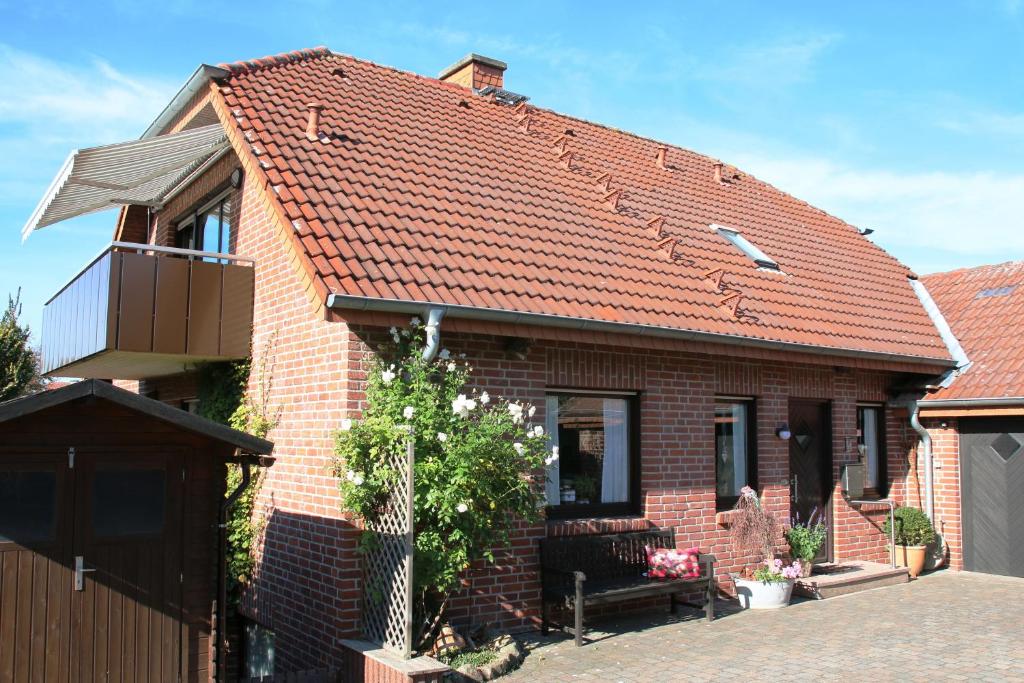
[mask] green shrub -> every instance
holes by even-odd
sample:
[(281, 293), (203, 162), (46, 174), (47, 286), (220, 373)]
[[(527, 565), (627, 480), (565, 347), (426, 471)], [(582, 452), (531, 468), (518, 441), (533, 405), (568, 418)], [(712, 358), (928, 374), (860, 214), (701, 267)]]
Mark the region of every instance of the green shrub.
[(825, 524), (819, 521), (815, 523), (794, 523), (785, 533), (792, 557), (808, 562), (813, 562), (818, 554), (826, 539), (827, 531)]
[[(450, 596), (459, 589), (462, 575), (475, 561), (495, 562), (494, 549), (508, 547), (513, 529), (521, 521), (534, 522), (541, 518), (546, 465), (557, 459), (557, 449), (551, 449), (542, 425), (533, 422), (534, 407), (517, 401), (494, 397), (468, 386), (471, 367), (442, 350), (435, 361), (425, 361), (421, 355), (424, 339), (423, 323), (414, 318), (410, 330), (391, 329), (394, 347), (385, 348), (368, 374), (365, 406), (360, 420), (344, 419), (337, 435), (335, 469), (345, 510), (370, 523), (379, 521), (392, 483), (403, 474), (402, 468), (393, 467), (386, 456), (403, 452), (409, 434), (401, 426), (411, 425), (415, 449), (414, 480), (414, 554), (413, 571), (415, 620), (421, 630), (416, 642), (425, 642), (443, 618)], [(364, 549), (373, 546), (375, 535), (367, 532), (362, 539)]]
[[(911, 546), (926, 545), (935, 540), (935, 532), (927, 516), (920, 509), (909, 507), (901, 507), (896, 509), (894, 515), (896, 524), (895, 541), (896, 545)], [(884, 526), (884, 533), (889, 537), (892, 527), (888, 518)]]

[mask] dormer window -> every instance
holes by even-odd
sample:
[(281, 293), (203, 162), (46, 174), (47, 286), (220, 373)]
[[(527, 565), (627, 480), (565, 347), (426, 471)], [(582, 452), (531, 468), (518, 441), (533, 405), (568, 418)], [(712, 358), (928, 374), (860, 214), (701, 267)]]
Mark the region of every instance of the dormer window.
[(755, 263), (760, 268), (776, 271), (780, 271), (778, 263), (749, 241), (741, 234), (739, 230), (715, 224), (711, 224), (709, 228), (727, 240)]

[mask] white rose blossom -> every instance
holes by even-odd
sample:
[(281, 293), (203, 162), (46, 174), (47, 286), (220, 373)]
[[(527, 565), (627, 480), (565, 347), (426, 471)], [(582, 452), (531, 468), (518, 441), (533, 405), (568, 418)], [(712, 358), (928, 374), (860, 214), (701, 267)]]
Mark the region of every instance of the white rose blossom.
[(439, 359), (446, 361), (452, 356), (449, 350), (445, 348), (439, 352)]
[(531, 419), (533, 417), (536, 411), (536, 407), (531, 405), (528, 411), (528, 415)]
[(477, 404), (475, 400), (467, 398), (465, 394), (459, 394), (457, 398), (452, 403), (452, 407), (453, 413), (463, 418), (468, 417), (469, 413), (476, 408)]
[(446, 433), (442, 432), (438, 432), (436, 436), (437, 440), (442, 443), (446, 442), (448, 437)]
[(460, 503), (457, 507), (457, 511), (460, 513), (464, 513), (468, 511), (468, 505), (465, 503)]
[(551, 454), (545, 458), (545, 465), (549, 466), (558, 460), (559, 456), (559, 446), (553, 446), (552, 449)]
[(415, 412), (413, 406), (406, 406), (403, 411), (403, 417), (407, 420), (412, 419)]
[(518, 423), (523, 421), (523, 406), (518, 403), (508, 403), (508, 410), (514, 422)]
[(450, 372), (454, 372), (457, 368), (456, 364), (454, 362), (450, 362), (447, 366), (447, 370)]
[(420, 325), (421, 323), (421, 319), (417, 316), (415, 316), (411, 318), (410, 323), (412, 327), (416, 327)]
[(513, 442), (513, 447), (517, 454), (521, 455), (524, 451), (524, 447), (522, 443), (516, 442), (514, 444)]
[(490, 398), (489, 393), (485, 391), (481, 393), (479, 399), (480, 403), (484, 405), (488, 404), (490, 402)]
[(389, 384), (395, 379), (396, 375), (395, 370), (394, 372), (395, 367), (393, 364), (387, 369), (381, 372), (381, 379), (385, 384)]
[(355, 486), (361, 486), (364, 482), (364, 478), (360, 473), (356, 473), (353, 478), (353, 482)]
[(544, 428), (540, 425), (538, 425), (534, 427), (533, 432), (533, 436), (536, 437), (542, 437), (544, 433)]
[(341, 431), (350, 431), (353, 425), (353, 420), (346, 418), (341, 421)]
[(356, 475), (357, 474), (351, 469), (346, 472), (346, 477), (348, 481), (353, 481)]

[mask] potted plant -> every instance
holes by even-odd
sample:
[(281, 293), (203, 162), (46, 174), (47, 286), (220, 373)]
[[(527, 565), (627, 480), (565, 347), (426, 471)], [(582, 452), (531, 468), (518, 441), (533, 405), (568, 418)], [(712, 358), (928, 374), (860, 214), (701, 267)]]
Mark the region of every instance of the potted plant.
[(750, 572), (750, 578), (736, 578), (737, 596), (743, 609), (773, 609), (783, 607), (789, 604), (795, 579), (800, 577), (800, 564), (796, 561), (787, 566), (781, 559), (776, 558), (772, 560), (765, 560), (763, 564)]
[(767, 511), (754, 490), (745, 485), (735, 507), (738, 513), (733, 520), (732, 531), (734, 542), (741, 553), (758, 555), (761, 559), (753, 568), (747, 567), (740, 576), (734, 577), (738, 599), (743, 608), (766, 609), (782, 607), (789, 604), (794, 581), (800, 574), (800, 566), (797, 562), (787, 566), (774, 556), (775, 543), (781, 532), (781, 526), (773, 514)]
[[(901, 507), (894, 510), (895, 528), (895, 541), (894, 556), (897, 564), (908, 568), (910, 576), (916, 578), (923, 570), (926, 557), (926, 546), (935, 540), (935, 532), (928, 517), (919, 509), (911, 507)], [(887, 519), (884, 526), (884, 533), (891, 538), (892, 531), (891, 520)]]
[(790, 528), (786, 530), (785, 535), (790, 547), (790, 555), (801, 564), (801, 577), (807, 577), (811, 575), (814, 560), (818, 555), (827, 537), (827, 527), (821, 520), (816, 509), (808, 522), (804, 523), (797, 518), (791, 522)]

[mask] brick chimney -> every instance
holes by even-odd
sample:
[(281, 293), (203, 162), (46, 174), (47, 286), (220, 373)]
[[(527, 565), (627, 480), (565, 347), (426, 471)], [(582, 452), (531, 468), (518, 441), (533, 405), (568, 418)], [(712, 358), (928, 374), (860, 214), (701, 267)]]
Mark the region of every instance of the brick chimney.
[(503, 74), (507, 67), (507, 64), (498, 60), (476, 54), (470, 53), (441, 72), (438, 77), (441, 80), (477, 90), (483, 89), (488, 86), (503, 87)]

